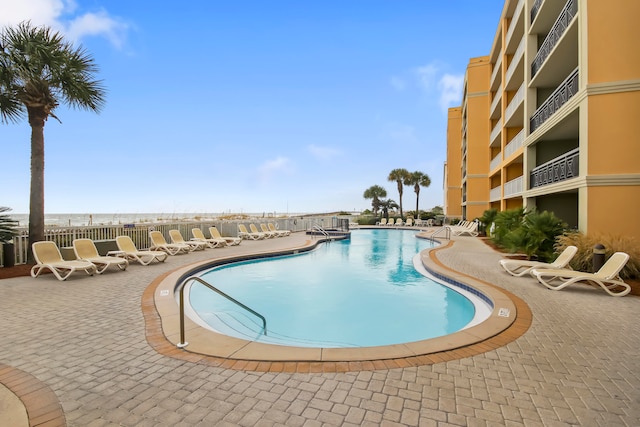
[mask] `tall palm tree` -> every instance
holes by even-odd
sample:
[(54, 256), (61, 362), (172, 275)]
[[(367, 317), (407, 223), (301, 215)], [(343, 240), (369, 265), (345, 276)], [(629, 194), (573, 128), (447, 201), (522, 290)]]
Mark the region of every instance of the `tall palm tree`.
[[(44, 240), (44, 126), (47, 119), (52, 117), (59, 121), (54, 112), (61, 102), (75, 108), (98, 112), (104, 103), (105, 91), (102, 82), (92, 77), (99, 70), (92, 57), (81, 47), (75, 48), (58, 33), (45, 26), (37, 27), (27, 21), (19, 24), (15, 27), (5, 27), (0, 33), (0, 115), (3, 123), (17, 122), (26, 115), (31, 128), (31, 175), (29, 229), (29, 248), (34, 241)], [(30, 261), (33, 254), (29, 253)]]
[(427, 187), (431, 185), (431, 181), (428, 175), (419, 171), (415, 171), (417, 172), (410, 173), (408, 179), (404, 180), (407, 185), (414, 185), (414, 191), (416, 194), (416, 218), (420, 217), (419, 216), (419, 199), (420, 187)]
[(374, 216), (377, 215), (377, 212), (380, 207), (380, 198), (388, 196), (386, 191), (382, 186), (374, 185), (365, 190), (363, 197), (366, 199), (372, 199), (372, 204)]
[(405, 181), (409, 176), (409, 172), (403, 168), (393, 169), (390, 173), (388, 177), (388, 181), (395, 182), (397, 183), (397, 187), (399, 195), (399, 203), (400, 217), (403, 217), (402, 197), (403, 195), (403, 186), (406, 185)]

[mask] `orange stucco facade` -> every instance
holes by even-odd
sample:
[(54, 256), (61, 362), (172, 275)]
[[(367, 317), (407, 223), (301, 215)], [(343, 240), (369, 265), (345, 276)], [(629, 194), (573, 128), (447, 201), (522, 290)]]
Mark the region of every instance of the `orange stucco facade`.
[[(501, 210), (522, 207), (553, 211), (571, 226), (589, 234), (633, 235), (640, 240), (640, 222), (635, 220), (640, 210), (640, 52), (637, 47), (640, 31), (636, 18), (640, 15), (640, 0), (618, 0), (611, 2), (596, 0), (523, 1), (507, 0), (498, 23), (493, 45), (487, 47), (486, 102), (478, 102), (482, 91), (469, 89), (476, 76), (476, 58), (470, 60), (462, 103), (461, 146), (467, 145), (461, 159), (463, 193), (459, 203), (466, 220), (481, 216), (470, 206), (490, 206)], [(458, 143), (450, 137), (455, 134), (455, 122), (449, 121), (447, 144)], [(456, 159), (447, 157), (447, 171), (453, 170)], [(473, 144), (484, 137), (485, 144)], [(476, 120), (482, 121), (485, 127), (475, 124)]]

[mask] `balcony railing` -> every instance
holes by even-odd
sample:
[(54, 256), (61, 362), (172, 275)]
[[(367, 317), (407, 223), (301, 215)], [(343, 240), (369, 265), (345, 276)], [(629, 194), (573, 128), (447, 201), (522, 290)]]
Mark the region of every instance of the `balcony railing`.
[(561, 37), (568, 27), (569, 24), (577, 13), (578, 8), (578, 4), (577, 0), (569, 0), (566, 4), (548, 35), (539, 50), (531, 65), (531, 76), (534, 77)]
[(524, 140), (524, 128), (506, 145), (504, 152), (505, 159), (509, 157), (514, 153), (521, 147), (523, 146)]
[(509, 82), (517, 67), (517, 65), (524, 54), (525, 39), (523, 38), (520, 42), (513, 56), (512, 60), (507, 69), (505, 80), (507, 82)]
[(578, 84), (579, 70), (577, 67), (558, 87), (536, 111), (530, 120), (530, 132), (532, 133), (548, 119), (567, 102), (572, 97), (578, 92)]
[(505, 183), (504, 188), (504, 197), (506, 198), (518, 195), (523, 192), (523, 175)]
[(490, 82), (494, 82), (494, 81), (501, 68), (502, 64), (502, 55), (499, 55), (497, 60), (493, 67), (493, 69)]
[(490, 168), (488, 169), (492, 170), (499, 166), (501, 162), (502, 158), (501, 154), (499, 152), (498, 155), (495, 157), (490, 161)]
[(521, 103), (522, 103), (524, 99), (525, 87), (523, 83), (519, 88), (509, 104), (508, 105), (505, 111), (505, 117), (506, 121), (508, 121)]
[(502, 122), (500, 121), (498, 121), (491, 131), (490, 134), (490, 146), (493, 142), (496, 138), (497, 138), (500, 133), (502, 129)]
[(508, 46), (513, 35), (514, 31), (517, 26), (516, 24), (523, 10), (524, 0), (519, 0), (514, 11), (514, 14), (511, 19), (509, 27), (507, 31), (506, 38), (506, 43)]
[(533, 23), (538, 12), (544, 0), (535, 0), (535, 1), (531, 9), (530, 16), (531, 21), (529, 22)]
[(501, 187), (499, 186), (495, 188), (492, 188), (490, 191), (490, 200), (491, 202), (502, 199), (501, 198)]
[(494, 94), (493, 99), (491, 103), (490, 110), (490, 112), (493, 112), (502, 97), (502, 84), (501, 84)]
[(579, 176), (579, 149), (577, 148), (560, 156), (533, 169), (530, 174), (530, 187), (531, 189), (573, 178)]

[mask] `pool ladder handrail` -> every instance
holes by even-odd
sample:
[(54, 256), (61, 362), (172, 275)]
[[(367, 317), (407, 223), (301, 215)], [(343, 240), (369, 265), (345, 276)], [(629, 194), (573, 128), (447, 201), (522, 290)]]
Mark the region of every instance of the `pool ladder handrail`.
[(319, 232), (326, 238), (330, 241), (331, 239), (330, 235), (323, 227), (318, 224), (314, 224), (311, 228), (312, 231), (315, 231), (314, 230)]
[(218, 289), (201, 278), (197, 276), (189, 276), (181, 282), (182, 283), (178, 286), (179, 296), (180, 322), (180, 341), (177, 345), (178, 348), (184, 348), (189, 344), (185, 340), (184, 304), (184, 288), (188, 281), (196, 281), (217, 293), (225, 298), (258, 317), (262, 320), (264, 335), (267, 336), (267, 324), (266, 319), (264, 316), (220, 290)]
[(445, 232), (445, 234), (444, 238), (448, 240), (452, 239), (451, 238), (451, 229), (450, 227), (445, 225), (435, 231), (431, 236), (431, 237), (435, 237), (436, 236), (443, 231)]

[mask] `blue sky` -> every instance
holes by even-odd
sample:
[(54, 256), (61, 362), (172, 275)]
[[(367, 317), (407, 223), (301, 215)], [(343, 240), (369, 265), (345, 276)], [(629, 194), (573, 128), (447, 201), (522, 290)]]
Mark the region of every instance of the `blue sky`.
[[(62, 124), (51, 118), (45, 126), (45, 213), (113, 213), (322, 212), (371, 208), (362, 195), (369, 186), (380, 185), (398, 202), (396, 184), (386, 180), (391, 169), (400, 168), (427, 173), (433, 184), (420, 192), (420, 209), (443, 205), (443, 165), (446, 155), (446, 108), (460, 105), (463, 76), (470, 58), (489, 54), (503, 5), (503, 0), (324, 0), (320, 1), (262, 0), (155, 2), (80, 0), (0, 0), (0, 26), (31, 19), (33, 23), (50, 25), (88, 50), (100, 68), (99, 76), (107, 89), (107, 102), (100, 114), (60, 108), (55, 112)], [(3, 176), (0, 205), (12, 208), (14, 213), (28, 213), (29, 196), (30, 129), (26, 119), (17, 124), (0, 124)], [(405, 209), (415, 209), (415, 192), (405, 186), (403, 201)]]

